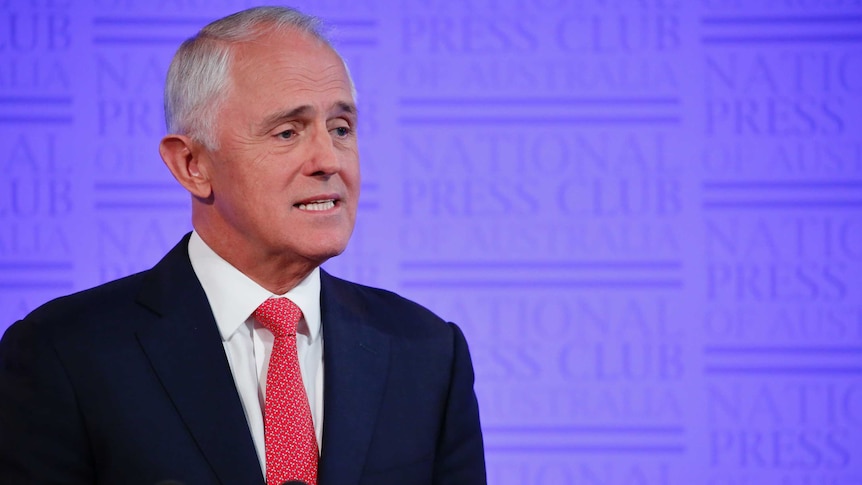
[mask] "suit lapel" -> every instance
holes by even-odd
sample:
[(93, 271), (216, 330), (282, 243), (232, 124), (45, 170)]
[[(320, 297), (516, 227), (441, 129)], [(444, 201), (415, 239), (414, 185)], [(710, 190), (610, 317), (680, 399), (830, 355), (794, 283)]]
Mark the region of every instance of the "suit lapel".
[(378, 412), (385, 388), (390, 346), (389, 336), (378, 331), (363, 320), (365, 313), (362, 303), (351, 290), (348, 283), (335, 279), (321, 270), (321, 305), (324, 339), (324, 427), (322, 452), (319, 476), (321, 485), (352, 485), (359, 481), (378, 416)]
[(222, 483), (263, 483), (264, 481), (242, 407), (224, 351), (219, 333), (206, 297), (188, 259), (187, 235), (150, 273), (137, 301), (160, 316), (153, 323), (138, 332), (138, 339), (166, 391), (213, 470)]

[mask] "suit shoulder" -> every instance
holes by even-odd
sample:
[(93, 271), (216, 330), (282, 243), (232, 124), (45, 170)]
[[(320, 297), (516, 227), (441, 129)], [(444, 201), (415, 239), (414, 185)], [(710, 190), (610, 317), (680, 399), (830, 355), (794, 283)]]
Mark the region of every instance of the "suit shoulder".
[(451, 324), (427, 308), (392, 291), (373, 287), (347, 281), (327, 275), (328, 282), (324, 286), (324, 290), (336, 291), (344, 304), (361, 313), (367, 322), (390, 334), (409, 336), (438, 336), (451, 335)]
[(48, 301), (30, 312), (18, 325), (25, 325), (39, 327), (39, 331), (57, 336), (68, 333), (75, 333), (84, 328), (121, 320), (120, 316), (127, 313), (140, 288), (146, 272), (140, 272), (87, 289)]

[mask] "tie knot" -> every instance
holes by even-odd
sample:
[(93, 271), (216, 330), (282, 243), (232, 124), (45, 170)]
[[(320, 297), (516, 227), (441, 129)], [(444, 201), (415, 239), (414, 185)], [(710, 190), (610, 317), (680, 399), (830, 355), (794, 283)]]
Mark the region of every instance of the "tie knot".
[(277, 298), (269, 298), (264, 302), (255, 310), (254, 315), (261, 324), (272, 332), (276, 338), (291, 335), (296, 335), (298, 323), (302, 317), (302, 311), (297, 305), (287, 298), (279, 297)]

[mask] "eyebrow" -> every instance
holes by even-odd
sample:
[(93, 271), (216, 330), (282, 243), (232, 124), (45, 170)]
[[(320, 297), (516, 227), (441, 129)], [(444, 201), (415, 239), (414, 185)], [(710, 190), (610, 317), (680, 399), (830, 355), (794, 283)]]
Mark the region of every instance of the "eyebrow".
[[(265, 132), (284, 121), (290, 119), (300, 117), (313, 110), (312, 105), (303, 105), (289, 110), (274, 113), (266, 117), (260, 124), (262, 132)], [(357, 109), (354, 104), (342, 101), (335, 103), (336, 113), (345, 113), (355, 117), (357, 116)]]
[(340, 112), (346, 113), (355, 116), (358, 114), (356, 106), (352, 103), (343, 102), (343, 101), (336, 102), (336, 106)]
[(288, 119), (299, 117), (313, 109), (310, 105), (304, 105), (286, 111), (282, 111), (274, 113), (266, 117), (259, 125), (262, 132), (266, 132), (268, 131), (282, 122)]

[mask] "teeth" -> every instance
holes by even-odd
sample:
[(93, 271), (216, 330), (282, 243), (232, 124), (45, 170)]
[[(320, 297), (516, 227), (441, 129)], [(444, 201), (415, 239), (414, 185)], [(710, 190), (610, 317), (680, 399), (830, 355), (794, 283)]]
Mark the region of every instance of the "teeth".
[(298, 208), (302, 210), (313, 211), (322, 211), (331, 209), (335, 207), (335, 200), (326, 200), (324, 201), (316, 201), (305, 204), (299, 204)]

